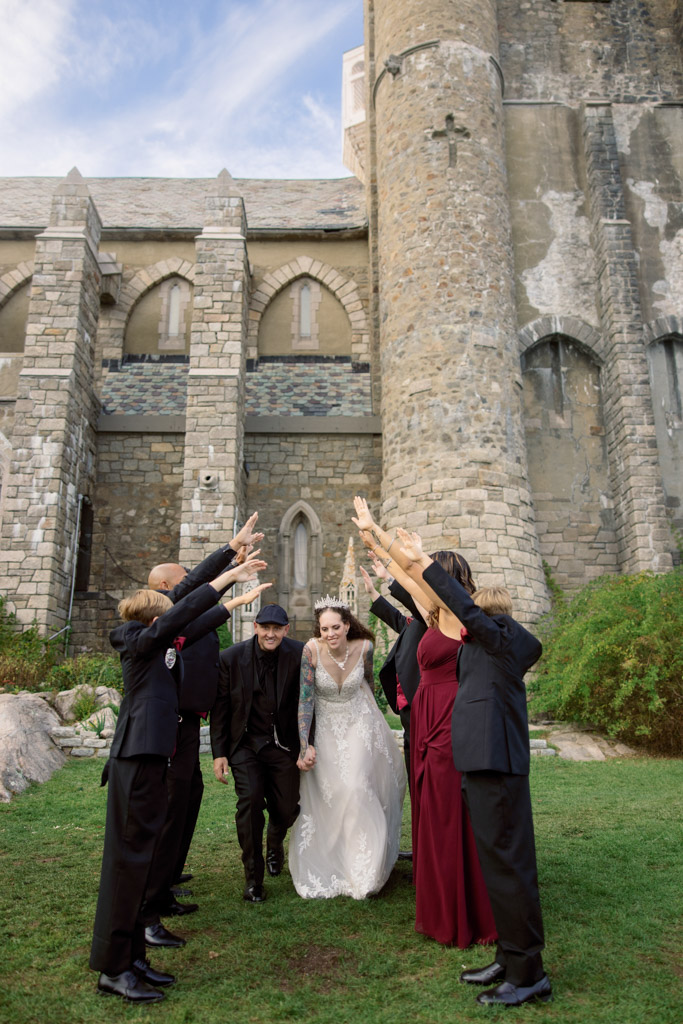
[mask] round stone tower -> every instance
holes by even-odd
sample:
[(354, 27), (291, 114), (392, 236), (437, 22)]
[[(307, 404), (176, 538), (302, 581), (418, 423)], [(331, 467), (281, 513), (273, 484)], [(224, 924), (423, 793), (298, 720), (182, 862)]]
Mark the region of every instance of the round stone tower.
[(428, 547), (457, 547), (471, 560), (477, 583), (503, 582), (514, 593), (516, 614), (529, 622), (546, 608), (546, 593), (526, 475), (526, 455), (521, 413), (522, 388), (513, 293), (512, 253), (506, 175), (502, 97), (503, 83), (498, 61), (496, 4), (490, 0), (366, 0), (369, 83), (371, 242), (379, 300), (378, 317), (382, 385), (383, 465), (383, 523), (388, 527), (407, 524), (420, 531)]

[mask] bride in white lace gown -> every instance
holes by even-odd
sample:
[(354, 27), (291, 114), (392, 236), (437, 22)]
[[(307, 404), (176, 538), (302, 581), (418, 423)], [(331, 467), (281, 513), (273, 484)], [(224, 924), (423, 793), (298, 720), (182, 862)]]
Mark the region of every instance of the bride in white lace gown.
[[(403, 760), (391, 730), (374, 700), (371, 633), (336, 599), (326, 598), (316, 610), (319, 638), (309, 640), (303, 652), (299, 711), (301, 787), (299, 815), (289, 839), (289, 868), (297, 893), (305, 898), (347, 895), (359, 900), (380, 890), (388, 879), (398, 854), (406, 776)], [(315, 709), (315, 748), (307, 742)]]

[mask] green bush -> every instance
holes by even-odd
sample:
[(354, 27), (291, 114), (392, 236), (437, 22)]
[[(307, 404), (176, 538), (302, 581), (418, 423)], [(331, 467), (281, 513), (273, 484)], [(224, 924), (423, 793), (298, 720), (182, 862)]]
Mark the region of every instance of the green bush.
[(70, 689), (80, 685), (86, 684), (95, 688), (99, 686), (113, 687), (123, 694), (123, 684), (120, 660), (117, 655), (108, 655), (88, 653), (76, 655), (72, 658), (67, 658), (58, 665), (53, 667), (48, 678), (49, 688), (59, 691)]
[(36, 623), (21, 632), (15, 615), (8, 611), (5, 599), (0, 595), (0, 686), (37, 691), (51, 688), (46, 680), (58, 656), (59, 642), (54, 640), (51, 645), (41, 637)]
[(548, 713), (560, 719), (594, 725), (608, 735), (664, 755), (683, 755), (683, 572), (679, 569), (663, 575), (642, 574), (602, 577), (568, 600), (554, 593), (553, 610), (540, 626), (545, 651), (529, 687), (531, 713)]

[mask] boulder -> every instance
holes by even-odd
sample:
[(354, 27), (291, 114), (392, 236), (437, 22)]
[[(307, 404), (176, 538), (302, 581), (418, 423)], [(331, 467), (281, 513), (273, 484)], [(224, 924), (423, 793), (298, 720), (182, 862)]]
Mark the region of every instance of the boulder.
[(98, 708), (103, 708), (110, 704), (119, 707), (123, 698), (120, 692), (113, 687), (99, 686), (95, 690), (95, 696)]
[(74, 707), (79, 698), (85, 695), (89, 696), (93, 696), (95, 691), (92, 686), (86, 684), (82, 684), (70, 690), (62, 691), (55, 696), (53, 703), (54, 709), (63, 721), (74, 721), (75, 717), (74, 712)]
[(12, 794), (22, 792), (33, 782), (43, 782), (48, 780), (54, 772), (64, 764), (66, 757), (50, 738), (50, 731), (60, 725), (58, 716), (43, 699), (33, 694), (16, 695), (10, 694), (0, 694), (0, 802), (9, 802)]
[(109, 735), (113, 735), (116, 725), (117, 720), (116, 716), (110, 707), (103, 707), (102, 709), (94, 712), (77, 727), (78, 731), (84, 735), (88, 733), (93, 737), (98, 734), (102, 735), (104, 730), (109, 730)]

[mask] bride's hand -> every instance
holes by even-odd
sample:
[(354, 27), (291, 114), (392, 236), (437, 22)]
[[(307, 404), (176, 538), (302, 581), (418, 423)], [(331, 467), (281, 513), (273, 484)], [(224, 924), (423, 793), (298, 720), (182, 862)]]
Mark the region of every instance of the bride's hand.
[(354, 496), (354, 505), (356, 513), (356, 517), (352, 517), (352, 520), (359, 530), (363, 531), (367, 530), (372, 531), (375, 525), (368, 507), (367, 501), (363, 498), (359, 496)]
[(316, 758), (316, 752), (314, 747), (308, 744), (305, 754), (297, 759), (297, 767), (302, 771), (308, 771), (315, 766)]

